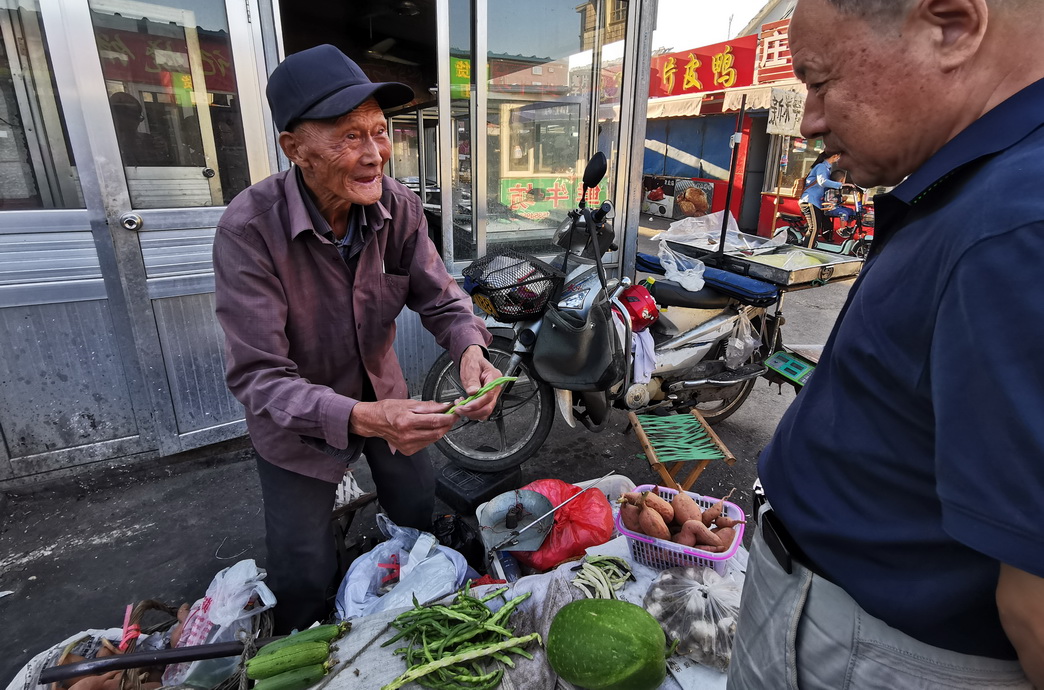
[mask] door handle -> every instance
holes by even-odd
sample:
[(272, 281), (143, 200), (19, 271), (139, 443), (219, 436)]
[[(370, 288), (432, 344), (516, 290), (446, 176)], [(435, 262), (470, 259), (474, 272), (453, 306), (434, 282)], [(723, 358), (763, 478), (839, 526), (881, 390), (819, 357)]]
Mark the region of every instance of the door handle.
[(140, 215), (131, 212), (127, 212), (120, 216), (119, 221), (121, 226), (125, 229), (131, 231), (136, 231), (141, 229), (144, 223), (144, 222)]

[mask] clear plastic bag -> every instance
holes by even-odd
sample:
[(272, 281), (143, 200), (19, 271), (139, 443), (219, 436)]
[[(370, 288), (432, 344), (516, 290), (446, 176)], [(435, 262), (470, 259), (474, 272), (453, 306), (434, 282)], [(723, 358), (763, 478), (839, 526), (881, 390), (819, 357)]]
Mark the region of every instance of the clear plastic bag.
[(705, 269), (703, 262), (676, 252), (669, 247), (666, 241), (660, 241), (659, 246), (659, 257), (665, 272), (666, 279), (674, 281), (678, 283), (687, 290), (695, 292), (701, 290), (704, 286), (704, 280), (703, 276)]
[[(238, 641), (243, 634), (254, 635), (255, 616), (275, 605), (276, 597), (262, 580), (267, 573), (257, 567), (253, 559), (245, 559), (217, 573), (208, 587), (205, 597), (197, 601), (190, 610), (177, 646), (181, 647)], [(186, 685), (203, 688), (212, 688), (231, 676), (239, 663), (238, 657), (220, 658), (169, 665), (163, 675), (163, 685)]]
[[(671, 223), (669, 229), (653, 236), (653, 240), (667, 240), (700, 248), (710, 251), (716, 251), (721, 240), (721, 229), (725, 211), (719, 211), (702, 217), (688, 217)], [(776, 234), (772, 239), (741, 232), (734, 217), (729, 213), (724, 251), (728, 253), (749, 255), (773, 250), (786, 242), (786, 232)]]
[(730, 662), (741, 596), (741, 585), (720, 575), (711, 568), (677, 567), (662, 571), (650, 587), (643, 602), (645, 609), (663, 625), (669, 643), (678, 640), (677, 653), (687, 656), (702, 664), (724, 671)]
[(388, 539), (354, 561), (340, 584), (336, 599), (337, 614), (341, 621), (394, 608), (412, 606), (414, 597), (423, 604), (436, 600), (457, 590), (468, 579), (478, 579), (478, 573), (470, 567), (462, 554), (440, 544), (433, 534), (397, 525), (381, 512), (376, 517), (378, 526)]
[(746, 312), (741, 312), (733, 332), (726, 342), (725, 364), (728, 369), (735, 369), (747, 362), (750, 357), (761, 344), (760, 338), (754, 330), (751, 322)]

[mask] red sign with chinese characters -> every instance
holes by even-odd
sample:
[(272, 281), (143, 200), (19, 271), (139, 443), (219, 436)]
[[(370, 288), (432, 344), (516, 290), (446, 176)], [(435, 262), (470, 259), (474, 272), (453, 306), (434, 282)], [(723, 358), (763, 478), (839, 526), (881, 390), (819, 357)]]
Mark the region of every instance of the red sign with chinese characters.
[[(96, 28), (95, 33), (99, 48), (103, 72), (106, 79), (111, 80), (167, 87), (171, 89), (192, 89), (187, 42), (181, 37), (173, 38), (109, 28)], [(198, 34), (200, 49), (200, 58), (207, 91), (235, 93), (237, 89), (228, 36), (225, 32), (211, 32), (200, 30)]]
[(694, 93), (719, 91), (730, 88), (753, 85), (754, 67), (758, 41), (758, 35), (750, 35), (725, 42), (690, 50), (652, 57), (650, 81), (650, 98), (663, 97)]

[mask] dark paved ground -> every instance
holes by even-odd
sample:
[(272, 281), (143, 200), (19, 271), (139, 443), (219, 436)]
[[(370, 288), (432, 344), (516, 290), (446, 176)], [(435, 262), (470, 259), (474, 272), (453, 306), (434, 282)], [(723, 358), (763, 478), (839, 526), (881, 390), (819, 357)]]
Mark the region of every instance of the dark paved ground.
[[(244, 558), (255, 558), (263, 567), (265, 554), (258, 482), (253, 462), (244, 442), (235, 442), (190, 455), (118, 467), (101, 464), (33, 493), (0, 494), (0, 590), (13, 592), (0, 600), (0, 688), (34, 654), (79, 631), (121, 625), (125, 606), (150, 597), (174, 604), (201, 598), (214, 573)], [(598, 478), (611, 468), (639, 483), (654, 483), (657, 477), (645, 462), (634, 457), (639, 448), (633, 436), (620, 434), (626, 420), (619, 414), (613, 426), (600, 434), (571, 429), (558, 420), (541, 452), (523, 466), (523, 483), (548, 476), (573, 481)], [(757, 457), (795, 393), (760, 383), (745, 406), (716, 430), (739, 461), (733, 466), (712, 463), (693, 488), (706, 495), (720, 495), (737, 486), (733, 500), (748, 510)], [(787, 343), (823, 343), (848, 291), (848, 285), (834, 285), (787, 296), (785, 337)], [(350, 536), (369, 545), (376, 536), (372, 506), (359, 513)], [(359, 484), (371, 487), (363, 462)], [(446, 462), (436, 451), (438, 464)]]

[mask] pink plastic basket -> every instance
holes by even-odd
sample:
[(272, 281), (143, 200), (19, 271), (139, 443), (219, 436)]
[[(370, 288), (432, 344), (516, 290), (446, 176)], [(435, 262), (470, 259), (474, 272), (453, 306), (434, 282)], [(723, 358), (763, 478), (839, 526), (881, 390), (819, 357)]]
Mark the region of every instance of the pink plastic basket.
[[(618, 512), (616, 519), (616, 529), (626, 537), (632, 558), (643, 565), (660, 570), (677, 566), (689, 566), (710, 567), (720, 574), (724, 574), (729, 560), (737, 553), (742, 543), (745, 524), (739, 524), (735, 526), (736, 534), (732, 544), (725, 553), (713, 553), (636, 533), (627, 529), (623, 524)], [(643, 485), (635, 488), (636, 492), (656, 490), (659, 496), (670, 502), (678, 492), (669, 488), (652, 485)], [(745, 513), (735, 504), (725, 500), (722, 515), (739, 520), (745, 520)], [(719, 499), (704, 497), (691, 492), (685, 492), (691, 497), (705, 510), (717, 503)]]

